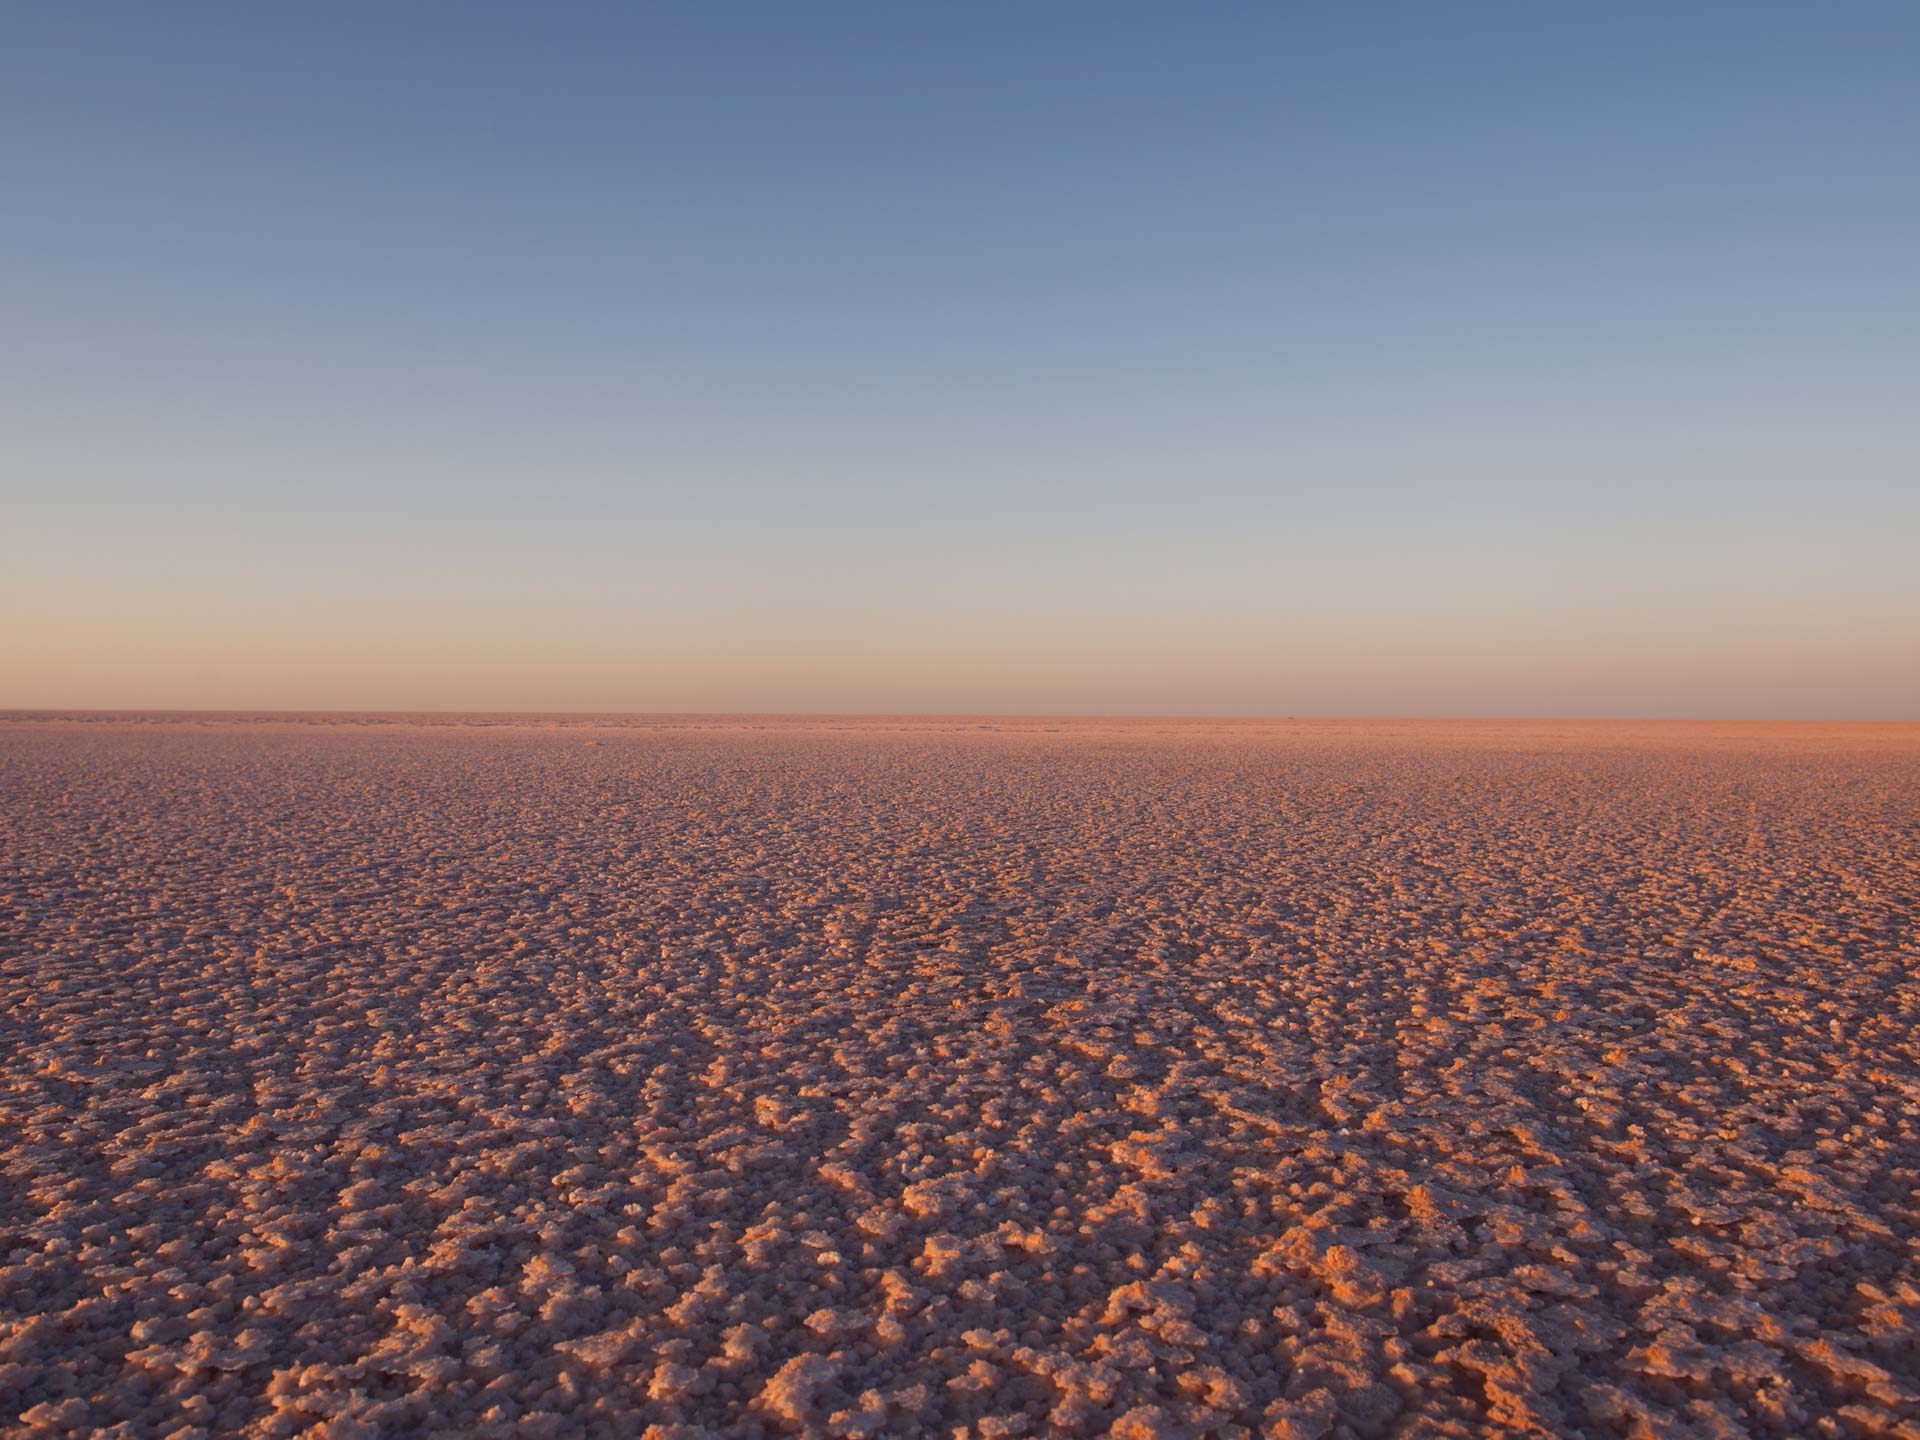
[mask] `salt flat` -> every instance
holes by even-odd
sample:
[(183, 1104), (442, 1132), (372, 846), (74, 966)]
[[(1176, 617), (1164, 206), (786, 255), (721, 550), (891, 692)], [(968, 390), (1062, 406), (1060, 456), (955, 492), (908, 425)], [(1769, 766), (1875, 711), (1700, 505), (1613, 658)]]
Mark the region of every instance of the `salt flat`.
[(720, 1435), (1920, 1435), (1920, 727), (913, 720), (13, 717), (0, 723), (0, 1417), (7, 1435)]

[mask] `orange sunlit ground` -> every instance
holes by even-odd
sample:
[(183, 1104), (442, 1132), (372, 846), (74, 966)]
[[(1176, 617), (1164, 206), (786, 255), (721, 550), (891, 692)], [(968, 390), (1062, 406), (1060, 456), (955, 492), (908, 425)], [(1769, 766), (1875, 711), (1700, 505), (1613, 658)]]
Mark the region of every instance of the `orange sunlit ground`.
[(31, 1433), (1160, 1436), (1911, 1434), (1920, 1302), (1919, 728), (1525, 723), (157, 717), (16, 717), (0, 722), (1, 1401), (31, 1399)]

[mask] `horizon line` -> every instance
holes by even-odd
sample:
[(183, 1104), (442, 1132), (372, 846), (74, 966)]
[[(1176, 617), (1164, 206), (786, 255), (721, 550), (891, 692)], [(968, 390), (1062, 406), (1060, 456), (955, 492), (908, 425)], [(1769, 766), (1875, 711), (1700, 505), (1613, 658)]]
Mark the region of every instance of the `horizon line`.
[(1867, 717), (1837, 718), (1808, 716), (1511, 714), (1299, 712), (1153, 712), (893, 710), (889, 711), (739, 710), (562, 710), (316, 707), (37, 707), (0, 707), (0, 720), (134, 717), (290, 718), (312, 716), (395, 718), (430, 717), (495, 717), (541, 719), (650, 719), (871, 720), (884, 719), (1000, 721), (1116, 721), (1212, 723), (1226, 722), (1675, 724), (1802, 725), (1920, 725), (1920, 717)]

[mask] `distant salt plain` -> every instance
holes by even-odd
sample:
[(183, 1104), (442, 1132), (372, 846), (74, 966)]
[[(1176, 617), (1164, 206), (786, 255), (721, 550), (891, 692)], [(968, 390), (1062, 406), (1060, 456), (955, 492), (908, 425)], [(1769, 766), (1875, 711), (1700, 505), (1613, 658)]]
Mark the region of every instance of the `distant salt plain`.
[(1920, 727), (665, 717), (41, 716), (0, 717), (0, 1433), (97, 1436), (1035, 1436), (1920, 1436)]

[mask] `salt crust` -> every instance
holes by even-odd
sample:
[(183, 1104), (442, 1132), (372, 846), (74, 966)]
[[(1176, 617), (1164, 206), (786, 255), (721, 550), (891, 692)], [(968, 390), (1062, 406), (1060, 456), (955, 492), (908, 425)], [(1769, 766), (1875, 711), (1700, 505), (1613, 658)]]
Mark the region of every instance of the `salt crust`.
[(0, 728), (0, 1427), (8, 1436), (1014, 1436), (1920, 1436), (1919, 732), (1906, 728), (662, 720), (552, 724), (15, 717)]

